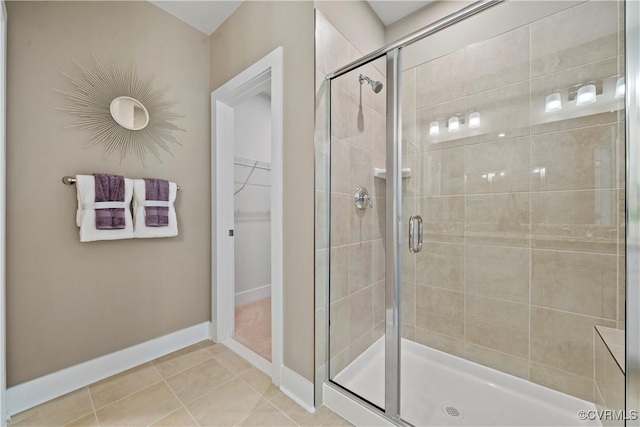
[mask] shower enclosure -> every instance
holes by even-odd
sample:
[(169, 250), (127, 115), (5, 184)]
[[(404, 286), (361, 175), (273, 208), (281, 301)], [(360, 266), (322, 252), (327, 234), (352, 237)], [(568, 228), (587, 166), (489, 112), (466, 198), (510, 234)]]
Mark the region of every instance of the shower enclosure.
[[(359, 52), (319, 13), (316, 21), (318, 85), (316, 282), (317, 286), (317, 385), (340, 393), (397, 423), (426, 425), (593, 425), (637, 422), (630, 411), (638, 409), (639, 325), (637, 200), (639, 188), (638, 148), (625, 142), (637, 140), (638, 25), (640, 9), (636, 2), (611, 1), (561, 2), (515, 2), (483, 1), (472, 5), (393, 44), (354, 61)], [(626, 408), (629, 412), (606, 421), (579, 411)], [(338, 63), (341, 51), (353, 62)]]

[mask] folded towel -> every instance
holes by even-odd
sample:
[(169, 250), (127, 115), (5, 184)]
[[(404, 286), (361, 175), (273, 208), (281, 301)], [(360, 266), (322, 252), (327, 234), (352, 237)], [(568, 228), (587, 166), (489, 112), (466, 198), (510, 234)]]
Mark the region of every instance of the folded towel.
[[(149, 178), (145, 178), (145, 195), (146, 201), (169, 201), (169, 182), (165, 180)], [(164, 227), (168, 226), (169, 220), (169, 208), (160, 206), (145, 206), (145, 225), (148, 227)]]
[[(146, 180), (142, 179), (134, 179), (133, 184), (134, 190), (133, 201), (134, 237), (139, 238), (149, 238), (172, 237), (178, 235), (178, 230), (176, 213), (174, 204), (177, 196), (177, 185), (173, 182), (168, 182), (168, 196), (167, 200), (147, 200)], [(167, 209), (167, 226), (148, 226), (145, 211), (150, 208), (156, 208), (161, 207)]]
[[(94, 174), (95, 186), (95, 202), (124, 202), (124, 177), (119, 175), (98, 174)], [(95, 208), (96, 220), (96, 228), (100, 230), (125, 229), (125, 214), (124, 209), (116, 208), (107, 208), (101, 209)]]
[[(80, 238), (81, 242), (88, 242), (102, 240), (106, 240), (129, 239), (134, 237), (133, 228), (133, 222), (130, 209), (130, 205), (133, 195), (133, 180), (124, 178), (124, 194), (123, 201), (118, 201), (96, 202), (96, 184), (94, 176), (86, 175), (77, 175), (76, 189), (77, 191), (78, 207), (76, 215), (76, 222), (78, 227), (80, 227)], [(117, 209), (123, 211), (124, 215), (124, 224), (126, 226), (122, 229), (97, 229), (96, 211), (104, 209)]]

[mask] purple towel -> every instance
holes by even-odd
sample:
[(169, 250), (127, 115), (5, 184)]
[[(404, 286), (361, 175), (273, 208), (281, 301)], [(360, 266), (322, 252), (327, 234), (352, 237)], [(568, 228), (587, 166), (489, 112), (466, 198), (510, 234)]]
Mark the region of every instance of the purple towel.
[[(116, 201), (125, 202), (125, 182), (123, 176), (102, 174), (94, 174), (95, 186), (95, 202), (114, 202)], [(124, 208), (107, 208), (105, 209), (95, 209), (96, 217), (96, 229), (102, 230), (121, 229), (125, 229), (125, 212)]]
[[(169, 182), (165, 180), (148, 178), (145, 178), (145, 199), (149, 201), (169, 201)], [(155, 207), (147, 206), (145, 209), (145, 225), (148, 227), (167, 227), (169, 224), (169, 207)]]

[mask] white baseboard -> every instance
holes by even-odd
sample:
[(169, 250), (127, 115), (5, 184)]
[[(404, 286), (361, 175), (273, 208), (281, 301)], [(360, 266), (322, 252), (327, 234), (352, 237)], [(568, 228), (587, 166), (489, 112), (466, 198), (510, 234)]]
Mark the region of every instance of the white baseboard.
[(389, 420), (377, 414), (372, 410), (361, 404), (355, 401), (339, 391), (324, 383), (323, 388), (323, 402), (325, 406), (351, 423), (357, 426), (395, 426)]
[(310, 413), (315, 413), (314, 390), (314, 384), (302, 376), (285, 366), (282, 366), (281, 373), (281, 381), (280, 390), (300, 405)]
[(6, 393), (7, 407), (7, 415), (11, 416), (68, 393), (157, 358), (209, 338), (209, 332), (210, 322), (205, 322), (101, 357), (100, 357), (44, 376), (9, 388)]
[(245, 346), (239, 343), (233, 339), (227, 339), (221, 343), (226, 346), (231, 350), (247, 361), (268, 376), (271, 377), (272, 371), (271, 362), (263, 358)]
[(255, 301), (271, 296), (271, 284), (270, 284), (242, 292), (235, 294), (235, 307), (248, 304)]

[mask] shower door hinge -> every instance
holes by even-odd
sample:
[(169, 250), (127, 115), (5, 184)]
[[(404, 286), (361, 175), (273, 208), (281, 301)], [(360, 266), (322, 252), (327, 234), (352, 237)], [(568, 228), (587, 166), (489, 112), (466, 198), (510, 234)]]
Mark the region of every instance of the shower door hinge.
[(234, 236), (234, 231), (235, 230), (231, 229), (229, 231), (229, 236), (232, 237)]

